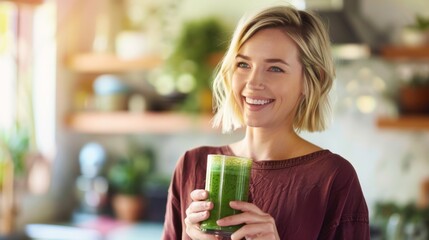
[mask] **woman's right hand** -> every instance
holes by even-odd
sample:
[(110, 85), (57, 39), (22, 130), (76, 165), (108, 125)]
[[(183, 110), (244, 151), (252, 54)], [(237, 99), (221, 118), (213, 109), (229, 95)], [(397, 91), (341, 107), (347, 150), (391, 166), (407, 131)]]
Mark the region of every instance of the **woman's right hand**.
[(190, 195), (192, 202), (186, 210), (186, 217), (184, 220), (186, 227), (186, 232), (191, 239), (206, 240), (212, 240), (221, 239), (214, 235), (206, 234), (200, 230), (200, 222), (207, 219), (209, 217), (210, 211), (213, 207), (213, 203), (206, 201), (208, 197), (208, 192), (202, 189), (197, 189), (192, 191)]

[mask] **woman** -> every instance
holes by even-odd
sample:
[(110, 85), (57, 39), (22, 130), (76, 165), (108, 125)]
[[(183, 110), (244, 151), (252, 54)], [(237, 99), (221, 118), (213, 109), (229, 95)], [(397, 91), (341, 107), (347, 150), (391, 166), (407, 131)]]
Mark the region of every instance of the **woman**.
[(326, 126), (327, 111), (329, 107), (328, 96), (335, 73), (330, 52), (329, 38), (322, 23), (315, 15), (286, 6), (268, 8), (241, 20), (235, 31), (229, 48), (221, 64), (213, 85), (217, 111), (214, 120), (214, 126), (221, 126), (225, 133), (240, 127), (246, 128), (243, 140), (225, 146), (215, 147), (201, 147), (187, 151), (178, 161), (169, 191), (163, 239), (219, 239), (215, 236), (206, 234), (199, 229), (199, 223), (208, 218), (213, 203), (205, 201), (208, 195), (204, 189), (207, 154), (222, 154), (249, 157), (254, 160), (251, 174), (249, 202), (231, 202), (230, 206), (243, 212), (220, 220), (218, 224), (223, 226), (245, 224), (230, 237), (234, 239), (369, 239), (368, 209), (355, 170), (349, 162), (340, 156), (307, 141), (298, 135), (299, 131), (323, 131)]

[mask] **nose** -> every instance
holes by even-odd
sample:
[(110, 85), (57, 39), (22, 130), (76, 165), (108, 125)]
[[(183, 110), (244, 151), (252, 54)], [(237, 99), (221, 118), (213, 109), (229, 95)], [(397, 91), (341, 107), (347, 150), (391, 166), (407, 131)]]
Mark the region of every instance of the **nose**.
[(249, 89), (256, 90), (261, 90), (265, 88), (263, 80), (263, 76), (262, 72), (257, 69), (255, 69), (249, 74), (246, 85)]

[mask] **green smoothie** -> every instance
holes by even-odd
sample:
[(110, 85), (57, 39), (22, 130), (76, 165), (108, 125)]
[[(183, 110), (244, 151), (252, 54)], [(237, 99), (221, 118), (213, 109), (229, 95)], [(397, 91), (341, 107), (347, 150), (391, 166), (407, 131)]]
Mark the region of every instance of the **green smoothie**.
[(205, 188), (209, 193), (208, 201), (213, 202), (214, 207), (210, 212), (210, 217), (201, 223), (201, 229), (208, 233), (226, 236), (230, 236), (235, 231), (241, 227), (241, 225), (221, 227), (216, 224), (216, 220), (242, 212), (233, 209), (229, 206), (229, 202), (234, 200), (243, 201), (248, 201), (249, 183), (252, 161), (251, 159), (241, 157), (218, 155), (208, 155), (207, 164), (206, 184)]

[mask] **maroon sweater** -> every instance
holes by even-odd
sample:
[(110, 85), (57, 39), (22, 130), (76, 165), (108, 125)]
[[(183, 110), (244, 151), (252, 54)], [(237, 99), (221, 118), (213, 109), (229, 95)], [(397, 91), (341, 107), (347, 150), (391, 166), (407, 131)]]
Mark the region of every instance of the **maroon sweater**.
[[(364, 240), (369, 239), (369, 231), (368, 210), (357, 175), (352, 165), (340, 156), (332, 153), (328, 150), (322, 150), (307, 155), (290, 159), (277, 161), (253, 161), (250, 185), (250, 201), (256, 205), (263, 211), (270, 214), (275, 220), (280, 239), (284, 240), (288, 239), (297, 240), (330, 239)], [(170, 186), (164, 226), (163, 239), (167, 240), (180, 239), (191, 239), (186, 235), (184, 220), (186, 216), (185, 211), (191, 202), (190, 192), (195, 189), (204, 189), (205, 185), (206, 165), (207, 154), (217, 154), (234, 155), (228, 146), (222, 147), (201, 147), (188, 151), (178, 161)]]

